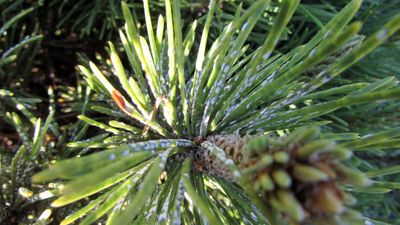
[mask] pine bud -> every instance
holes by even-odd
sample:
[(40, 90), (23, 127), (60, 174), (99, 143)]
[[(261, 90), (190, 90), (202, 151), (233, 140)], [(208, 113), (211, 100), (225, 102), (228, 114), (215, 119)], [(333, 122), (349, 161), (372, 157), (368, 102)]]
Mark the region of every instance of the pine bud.
[[(233, 160), (241, 171), (242, 177), (240, 181), (249, 184), (250, 191), (256, 191), (266, 204), (288, 216), (294, 223), (315, 221), (324, 218), (334, 221), (336, 216), (346, 214), (348, 210), (345, 204), (349, 202), (349, 198), (345, 198), (346, 194), (339, 188), (339, 184), (362, 186), (368, 185), (370, 181), (361, 173), (345, 166), (339, 162), (352, 156), (351, 150), (338, 146), (333, 140), (319, 140), (320, 132), (318, 128), (298, 129), (285, 138), (277, 138), (266, 135), (249, 136), (239, 137), (237, 135), (217, 136), (208, 137), (207, 140), (223, 149), (228, 157)], [(213, 175), (219, 174), (228, 179), (232, 177), (224, 167), (222, 162), (215, 161), (214, 157), (207, 157), (213, 160), (203, 160), (204, 164), (209, 164), (207, 171)], [(211, 170), (219, 170), (217, 174)]]

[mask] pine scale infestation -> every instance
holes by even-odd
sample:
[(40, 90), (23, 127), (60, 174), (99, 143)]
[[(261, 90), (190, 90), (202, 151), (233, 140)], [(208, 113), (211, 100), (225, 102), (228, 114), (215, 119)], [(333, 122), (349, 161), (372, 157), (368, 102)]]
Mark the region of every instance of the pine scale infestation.
[[(253, 51), (248, 51), (247, 38), (271, 1), (259, 0), (246, 9), (238, 7), (232, 20), (213, 42), (208, 36), (214, 15), (221, 2), (211, 0), (198, 46), (194, 44), (197, 34), (197, 21), (193, 22), (184, 36), (182, 30), (180, 0), (165, 0), (165, 15), (160, 15), (154, 28), (148, 0), (143, 0), (144, 7), (146, 37), (139, 35), (139, 25), (135, 23), (128, 4), (122, 1), (122, 9), (126, 24), (120, 32), (121, 45), (109, 44), (111, 67), (108, 72), (91, 62), (78, 66), (88, 85), (100, 99), (107, 99), (108, 106), (93, 106), (93, 110), (113, 118), (108, 124), (80, 115), (78, 119), (113, 134), (104, 150), (56, 162), (47, 169), (34, 175), (31, 180), (36, 183), (56, 182), (53, 192), (57, 197), (50, 206), (61, 207), (91, 197), (87, 204), (64, 219), (61, 224), (92, 224), (99, 220), (107, 224), (308, 224), (365, 224), (368, 219), (349, 207), (353, 199), (346, 189), (369, 186), (374, 182), (349, 163), (353, 151), (388, 137), (377, 133), (372, 140), (367, 137), (349, 141), (336, 141), (323, 133), (327, 122), (321, 118), (333, 111), (354, 105), (400, 98), (400, 87), (382, 84), (397, 83), (393, 78), (357, 86), (345, 93), (340, 85), (323, 91), (319, 89), (369, 53), (400, 29), (400, 14), (394, 17), (374, 34), (364, 38), (359, 35), (362, 23), (351, 21), (361, 5), (362, 0), (353, 0), (340, 11), (309, 41), (285, 53), (275, 50), (281, 35), (299, 4), (298, 0), (280, 0), (277, 14), (263, 44)], [(96, 148), (98, 141), (83, 140), (69, 143), (68, 147), (78, 149), (83, 146)], [(125, 68), (118, 51), (124, 51), (129, 65)], [(117, 108), (125, 114), (114, 113)]]

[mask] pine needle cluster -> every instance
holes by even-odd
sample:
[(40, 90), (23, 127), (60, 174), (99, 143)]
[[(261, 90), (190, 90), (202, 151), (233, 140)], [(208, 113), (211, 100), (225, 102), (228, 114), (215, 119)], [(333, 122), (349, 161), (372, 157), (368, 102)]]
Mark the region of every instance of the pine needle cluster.
[[(367, 10), (361, 0), (341, 1), (331, 9), (324, 3), (313, 5), (294, 0), (261, 0), (237, 4), (231, 1), (211, 0), (208, 4), (183, 2), (178, 0), (152, 1), (144, 0), (142, 7), (122, 1), (121, 6), (109, 0), (113, 13), (102, 15), (109, 21), (103, 24), (99, 35), (95, 22), (96, 15), (104, 11), (99, 1), (89, 3), (80, 0), (57, 26), (80, 30), (81, 36), (97, 34), (102, 39), (106, 30), (119, 28), (117, 20), (125, 21), (118, 31), (119, 40), (108, 41), (107, 56), (98, 55), (96, 62), (84, 54), (78, 56), (81, 63), (76, 68), (83, 78), (75, 88), (62, 85), (48, 87), (47, 116), (41, 117), (42, 99), (26, 95), (10, 85), (20, 83), (26, 76), (9, 75), (9, 84), (0, 87), (0, 97), (4, 119), (20, 136), (20, 144), (13, 155), (1, 153), (1, 166), (5, 165), (0, 190), (0, 222), (18, 223), (17, 213), (25, 216), (21, 223), (51, 224), (169, 224), (301, 224), (316, 225), (397, 223), (396, 218), (385, 218), (372, 212), (373, 201), (369, 202), (364, 193), (379, 194), (379, 204), (389, 208), (384, 213), (400, 215), (397, 202), (383, 194), (400, 188), (400, 180), (396, 175), (400, 170), (395, 160), (400, 141), (398, 114), (400, 91), (396, 77), (399, 73), (394, 57), (399, 52), (387, 46), (398, 46), (394, 40), (400, 27), (400, 14), (394, 13), (373, 31), (362, 25), (372, 23), (367, 20), (361, 21)], [(43, 36), (35, 34), (16, 42), (11, 30), (21, 27), (11, 25), (38, 8), (57, 5), (62, 1), (53, 1), (49, 5), (41, 2), (9, 19), (1, 28), (3, 51), (0, 60), (1, 71), (17, 71), (19, 57), (30, 56), (31, 63), (37, 51), (32, 43), (39, 43)], [(94, 9), (74, 23), (68, 18), (94, 3)], [(201, 7), (199, 20), (188, 21), (183, 13), (193, 10)], [(78, 121), (70, 120), (66, 126), (57, 114), (77, 114)], [(387, 64), (375, 68), (371, 61), (379, 59), (379, 53)], [(309, 32), (294, 29), (295, 25), (312, 28)], [(69, 5), (65, 2), (60, 5), (60, 13)], [(387, 164), (376, 160), (387, 157)], [(78, 22), (88, 20), (85, 26)], [(15, 43), (10, 46), (7, 37)], [(25, 53), (33, 46), (33, 52)]]

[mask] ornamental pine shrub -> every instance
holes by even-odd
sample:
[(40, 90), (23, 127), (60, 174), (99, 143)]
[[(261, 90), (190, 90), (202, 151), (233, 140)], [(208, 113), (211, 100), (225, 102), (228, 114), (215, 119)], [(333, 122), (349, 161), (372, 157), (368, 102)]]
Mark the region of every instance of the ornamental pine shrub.
[[(90, 61), (90, 53), (77, 55), (81, 64), (76, 67), (83, 79), (78, 78), (77, 88), (61, 84), (48, 89), (48, 113), (43, 122), (35, 107), (40, 101), (16, 96), (5, 86), (0, 92), (3, 103), (21, 101), (15, 108), (4, 110), (5, 121), (17, 130), (22, 142), (14, 156), (1, 157), (6, 166), (4, 178), (10, 177), (10, 181), (2, 180), (0, 221), (4, 223), (69, 224), (294, 224), (324, 225), (329, 224), (383, 224), (400, 222), (392, 216), (398, 215), (397, 191), (390, 192), (394, 197), (384, 194), (399, 188), (397, 173), (400, 169), (396, 164), (399, 142), (398, 112), (400, 92), (395, 74), (375, 74), (379, 69), (369, 67), (368, 62), (387, 47), (386, 42), (400, 30), (400, 14), (396, 13), (375, 31), (362, 32), (363, 23), (357, 20), (362, 0), (349, 1), (336, 13), (326, 17), (324, 23), (313, 15), (324, 10), (310, 4), (302, 4), (297, 0), (259, 0), (245, 5), (227, 2), (210, 0), (204, 20), (186, 21), (181, 6), (188, 7), (177, 0), (162, 2), (163, 9), (153, 7), (155, 2), (144, 0), (141, 15), (132, 14), (132, 5), (123, 1), (119, 12), (113, 7), (114, 15), (122, 15), (125, 23), (118, 31), (119, 39), (108, 42), (107, 58), (98, 54), (96, 61)], [(295, 21), (306, 21), (311, 19), (320, 23), (319, 29), (290, 40)], [(79, 120), (65, 123), (56, 116), (60, 113), (73, 113)], [(218, 32), (214, 19), (227, 14), (232, 16)], [(386, 208), (375, 215), (373, 208), (377, 201)], [(265, 35), (258, 28), (268, 20)], [(69, 16), (82, 10), (77, 4)], [(90, 35), (91, 22), (82, 34)], [(298, 18), (296, 11), (308, 16)], [(373, 201), (366, 193), (377, 195)], [(397, 69), (387, 65), (378, 68)], [(389, 163), (378, 160), (387, 157)], [(96, 8), (90, 16), (100, 11)], [(70, 23), (66, 20), (58, 25)]]

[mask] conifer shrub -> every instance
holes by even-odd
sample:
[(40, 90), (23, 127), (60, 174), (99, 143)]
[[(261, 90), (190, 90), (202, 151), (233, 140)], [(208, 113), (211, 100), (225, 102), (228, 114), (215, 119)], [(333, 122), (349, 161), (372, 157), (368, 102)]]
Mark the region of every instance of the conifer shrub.
[[(198, 28), (197, 22), (184, 21), (179, 0), (165, 0), (160, 15), (154, 16), (150, 2), (145, 0), (143, 4), (143, 25), (133, 15), (129, 4), (123, 1), (121, 7), (125, 24), (118, 32), (120, 40), (108, 42), (109, 59), (99, 57), (96, 63), (83, 55), (77, 69), (84, 79), (75, 90), (58, 86), (58, 102), (53, 90), (49, 88), (49, 114), (43, 124), (40, 117), (32, 116), (33, 136), (27, 135), (18, 113), (7, 113), (7, 119), (18, 131), (23, 141), (14, 157), (7, 173), (12, 178), (1, 190), (11, 192), (18, 190), (25, 199), (0, 193), (6, 204), (2, 205), (3, 221), (7, 221), (18, 206), (30, 213), (39, 209), (36, 224), (58, 223), (63, 224), (254, 224), (307, 224), (311, 225), (336, 224), (383, 224), (392, 220), (379, 221), (379, 217), (368, 212), (373, 202), (368, 203), (365, 193), (375, 193), (388, 207), (396, 207), (395, 203), (386, 202), (383, 193), (399, 188), (398, 178), (393, 177), (400, 169), (396, 164), (381, 164), (373, 157), (394, 155), (399, 145), (398, 111), (400, 92), (396, 76), (378, 76), (366, 79), (351, 77), (341, 79), (339, 75), (353, 71), (361, 72), (362, 59), (385, 42), (400, 29), (400, 14), (396, 14), (377, 30), (366, 35), (361, 33), (362, 22), (352, 20), (362, 5), (362, 0), (352, 0), (345, 5), (314, 33), (297, 45), (279, 46), (280, 41), (290, 42), (290, 22), (296, 11), (309, 12), (307, 7), (299, 4), (299, 0), (284, 0), (280, 1), (258, 0), (244, 8), (238, 4), (231, 19), (216, 37), (213, 23), (221, 1), (210, 1), (203, 26)], [(63, 127), (55, 117), (59, 106), (63, 112), (70, 111), (80, 114), (72, 125)], [(272, 8), (276, 10), (270, 17), (271, 23), (262, 40), (254, 39), (263, 36), (252, 31)], [(12, 93), (4, 89), (1, 97), (13, 98)], [(26, 181), (25, 176), (31, 177), (32, 183)], [(58, 137), (51, 138), (50, 133)]]

